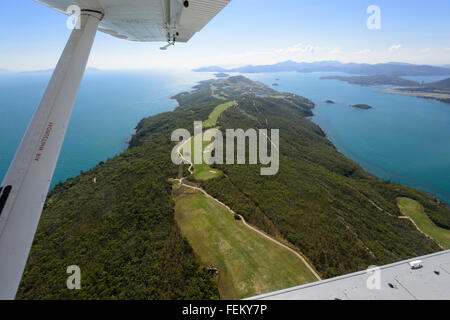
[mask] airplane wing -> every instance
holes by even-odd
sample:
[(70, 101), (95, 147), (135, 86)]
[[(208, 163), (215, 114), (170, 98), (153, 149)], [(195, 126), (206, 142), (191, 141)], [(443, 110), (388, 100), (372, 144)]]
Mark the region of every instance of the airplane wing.
[(70, 5), (78, 5), (79, 28), (74, 29), (51, 78), (45, 93), (33, 117), (11, 164), (0, 187), (0, 299), (14, 299), (20, 282), (54, 172), (77, 95), (97, 30), (105, 32), (119, 38), (138, 41), (168, 41), (169, 45), (177, 41), (186, 42), (205, 25), (231, 0), (54, 0), (39, 0), (39, 2), (64, 13)]
[(99, 26), (99, 30), (106, 33), (119, 38), (135, 41), (172, 41), (175, 35), (177, 42), (186, 42), (199, 31), (227, 5), (232, 0), (189, 0), (186, 8), (183, 0), (129, 0), (125, 1), (121, 0), (34, 0), (67, 14), (67, 10), (70, 5), (76, 5), (83, 9), (86, 8), (103, 12), (105, 15)]
[(377, 267), (373, 266), (365, 271), (361, 271), (296, 287), (286, 289), (253, 297), (247, 300), (450, 300), (450, 249), (420, 257), (406, 260), (383, 266)]

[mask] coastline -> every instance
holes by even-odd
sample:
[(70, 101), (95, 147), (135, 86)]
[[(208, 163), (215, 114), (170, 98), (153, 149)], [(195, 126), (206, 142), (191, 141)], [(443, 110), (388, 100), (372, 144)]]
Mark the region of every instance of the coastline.
[(438, 101), (450, 104), (450, 93), (436, 93), (419, 91), (415, 92), (411, 91), (404, 91), (384, 90), (375, 91), (378, 93), (395, 94), (399, 95), (403, 95), (420, 98), (427, 99), (437, 100)]

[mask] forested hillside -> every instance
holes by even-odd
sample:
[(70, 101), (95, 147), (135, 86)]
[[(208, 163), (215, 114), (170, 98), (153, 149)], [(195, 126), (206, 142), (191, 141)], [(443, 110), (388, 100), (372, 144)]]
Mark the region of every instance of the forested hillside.
[[(225, 172), (219, 178), (201, 182), (202, 186), (212, 195), (228, 205), (252, 224), (268, 233), (285, 240), (302, 251), (324, 278), (364, 269), (370, 265), (387, 263), (440, 250), (437, 244), (420, 233), (409, 221), (397, 218), (401, 214), (396, 204), (397, 197), (407, 197), (420, 202), (433, 222), (450, 229), (450, 211), (433, 197), (410, 188), (381, 181), (368, 174), (361, 167), (338, 152), (319, 127), (306, 118), (312, 115), (313, 103), (296, 95), (278, 92), (243, 77), (202, 82), (190, 93), (184, 92), (175, 97), (181, 106), (175, 110), (141, 120), (126, 152), (58, 186), (49, 195), (17, 298), (160, 299), (203, 299), (218, 298), (217, 288), (211, 276), (199, 264), (189, 244), (183, 239), (175, 221), (171, 179), (180, 176), (181, 169), (171, 163), (170, 156), (175, 143), (170, 141), (171, 132), (179, 127), (193, 131), (194, 120), (206, 121), (214, 108), (227, 101), (237, 101), (219, 116), (217, 124), (222, 128), (280, 128), (280, 170), (276, 176), (260, 176), (260, 165), (219, 165), (214, 167)], [(79, 264), (82, 272), (82, 291), (66, 290), (66, 267)]]
[(303, 109), (294, 107), (284, 99), (261, 98), (252, 96), (244, 96), (237, 100), (240, 108), (229, 108), (219, 119), (219, 125), (223, 128), (247, 128), (264, 127), (280, 129), (280, 170), (276, 176), (259, 176), (259, 166), (239, 165), (217, 165), (225, 174), (222, 178), (202, 183), (208, 192), (228, 204), (254, 224), (272, 234), (278, 232), (307, 256), (324, 277), (330, 277), (364, 269), (371, 265), (379, 265), (439, 250), (436, 244), (423, 236), (412, 224), (397, 218), (400, 214), (395, 199), (400, 196), (416, 199), (424, 205), (433, 221), (450, 228), (449, 210), (430, 196), (407, 187), (381, 181), (368, 174), (361, 167), (338, 152), (319, 127), (305, 118), (306, 105)]
[[(174, 204), (171, 197), (172, 183), (168, 180), (177, 176), (178, 167), (172, 164), (170, 157), (172, 146), (170, 136), (174, 128), (190, 128), (197, 117), (206, 118), (218, 103), (210, 97), (208, 89), (198, 94), (195, 107), (181, 107), (174, 111), (151, 117), (140, 123), (127, 151), (58, 186), (49, 194), (17, 297), (23, 299), (211, 299), (219, 298), (217, 288), (210, 274), (200, 267), (189, 244), (182, 237), (174, 218)], [(68, 290), (66, 286), (66, 268), (71, 265), (77, 265), (81, 268), (82, 290)]]

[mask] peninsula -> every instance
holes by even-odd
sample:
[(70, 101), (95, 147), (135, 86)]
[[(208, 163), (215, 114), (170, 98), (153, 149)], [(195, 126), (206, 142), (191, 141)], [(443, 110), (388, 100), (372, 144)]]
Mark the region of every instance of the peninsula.
[(387, 75), (374, 75), (370, 76), (327, 76), (319, 78), (321, 79), (333, 79), (347, 82), (353, 84), (364, 86), (380, 86), (389, 85), (401, 87), (415, 86), (419, 86), (419, 83), (414, 81), (404, 79), (399, 77)]
[[(397, 199), (413, 202), (427, 218), (427, 225), (450, 229), (450, 210), (433, 196), (412, 188), (377, 179), (338, 151), (319, 126), (306, 119), (313, 115), (314, 103), (299, 95), (279, 92), (261, 83), (239, 76), (200, 82), (193, 90), (175, 95), (179, 105), (175, 110), (146, 118), (140, 121), (126, 151), (57, 186), (49, 193), (18, 294), (17, 299), (237, 299), (365, 269), (370, 265), (382, 265), (439, 251), (441, 247), (434, 237), (425, 235), (408, 219), (399, 219), (403, 214)], [(171, 154), (176, 144), (171, 138), (174, 130), (185, 127), (192, 135), (195, 121), (201, 121), (218, 130), (244, 128), (279, 129), (279, 173), (273, 176), (260, 176), (260, 164), (249, 164), (248, 158), (242, 165), (211, 164), (173, 164)], [(65, 267), (75, 263), (80, 266), (83, 273), (83, 290), (67, 290)]]
[(378, 91), (383, 93), (398, 94), (407, 95), (415, 97), (437, 100), (446, 103), (450, 104), (450, 78), (448, 78), (443, 80), (431, 83), (426, 84), (422, 84), (419, 86), (408, 87), (402, 88), (397, 88), (394, 90), (390, 90)]

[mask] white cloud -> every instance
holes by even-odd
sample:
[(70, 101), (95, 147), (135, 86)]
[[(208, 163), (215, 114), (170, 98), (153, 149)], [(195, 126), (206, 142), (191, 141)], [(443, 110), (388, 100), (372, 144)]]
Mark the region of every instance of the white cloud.
[(271, 56), (273, 55), (282, 56), (286, 55), (299, 53), (300, 54), (307, 54), (314, 53), (321, 50), (321, 48), (317, 46), (309, 45), (303, 45), (300, 43), (284, 49), (278, 49), (270, 51), (249, 51), (233, 55), (233, 56), (238, 57), (242, 57), (242, 58), (246, 57), (265, 56)]
[(365, 49), (361, 50), (353, 53), (356, 55), (361, 55), (370, 54), (371, 52), (371, 50), (369, 49)]
[[(363, 63), (377, 63), (398, 61), (421, 64), (450, 64), (449, 57), (450, 50), (445, 50), (449, 45), (438, 48), (430, 46), (430, 53), (422, 53), (418, 51), (425, 46), (420, 46), (412, 50), (403, 45), (399, 50), (393, 51), (387, 50), (392, 46), (401, 42), (393, 42), (379, 46), (354, 48), (345, 46), (340, 43), (325, 44), (311, 43), (294, 43), (290, 45), (275, 47), (261, 47), (261, 49), (252, 49), (252, 45), (237, 48), (225, 48), (217, 49), (204, 46), (197, 48), (191, 45), (180, 44), (165, 51), (159, 50), (159, 44), (150, 43), (146, 44), (130, 42), (120, 42), (117, 50), (112, 50), (108, 47), (98, 46), (91, 56), (89, 66), (96, 67), (100, 69), (170, 69), (179, 70), (180, 68), (187, 69), (211, 65), (217, 65), (231, 68), (246, 65), (263, 65), (276, 63), (288, 60), (300, 62), (309, 62), (329, 60), (336, 60), (346, 63), (350, 62)], [(22, 68), (32, 68), (23, 64), (17, 63)], [(53, 66), (49, 64), (41, 67), (42, 70)], [(50, 61), (57, 62), (57, 57)], [(12, 60), (4, 59), (10, 64)], [(12, 68), (7, 65), (2, 68)], [(143, 45), (145, 49), (140, 49)], [(120, 65), (116, 61), (121, 61)]]
[(429, 48), (424, 48), (420, 50), (420, 53), (428, 53), (432, 50)]
[(320, 47), (311, 45), (303, 45), (300, 43), (293, 46), (289, 47), (285, 49), (280, 49), (272, 51), (266, 52), (269, 54), (273, 54), (273, 53), (277, 54), (281, 54), (300, 53), (314, 53), (314, 52), (322, 50)]
[(392, 45), (389, 49), (389, 51), (397, 51), (403, 46), (400, 44), (395, 44), (397, 45)]
[(332, 50), (329, 52), (329, 53), (333, 55), (337, 55), (342, 53), (342, 52), (341, 48), (336, 48)]
[(305, 60), (314, 58), (317, 53), (322, 51), (325, 49), (318, 46), (308, 44), (306, 45), (299, 43), (286, 48), (267, 51), (248, 51), (239, 53), (223, 54), (217, 56), (216, 59), (222, 63), (235, 64), (240, 65), (249, 63), (253, 64), (259, 63), (266, 64), (278, 62), (285, 60)]

